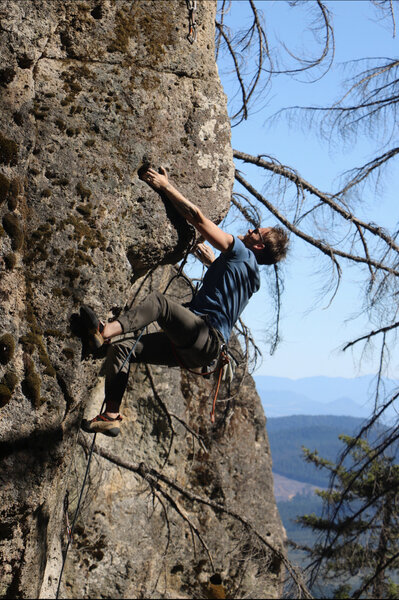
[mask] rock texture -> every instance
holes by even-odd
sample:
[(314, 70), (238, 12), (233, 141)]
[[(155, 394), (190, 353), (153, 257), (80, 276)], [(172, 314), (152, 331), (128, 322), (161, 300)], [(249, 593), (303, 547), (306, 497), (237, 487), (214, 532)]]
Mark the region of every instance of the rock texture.
[[(143, 164), (165, 165), (177, 186), (217, 223), (228, 210), (233, 175), (228, 118), (213, 55), (215, 2), (199, 2), (197, 16), (198, 41), (193, 46), (187, 41), (188, 13), (184, 0), (163, 2), (115, 0), (0, 0), (0, 300), (0, 443), (1, 463), (0, 550), (0, 596), (9, 598), (54, 597), (64, 541), (63, 499), (67, 488), (76, 492), (84, 461), (77, 432), (90, 390), (98, 390), (99, 361), (85, 355), (75, 326), (79, 304), (88, 303), (106, 317), (116, 316), (144, 285), (163, 289), (170, 268), (184, 253), (192, 232), (167, 205), (137, 177)], [(198, 538), (194, 554), (189, 524), (160, 491), (150, 508), (148, 481), (101, 457), (93, 468), (87, 499), (62, 589), (64, 597), (191, 597), (203, 593), (213, 569), (223, 574), (230, 591), (261, 582), (269, 597), (278, 596), (279, 564), (261, 548), (248, 563), (249, 540), (236, 519), (181, 497), (178, 501), (208, 547), (214, 564)], [(263, 416), (252, 383), (246, 380), (231, 420), (213, 431), (207, 419), (206, 382), (193, 381), (184, 371), (138, 370), (126, 402), (126, 426), (118, 444), (101, 443), (108, 450), (127, 460), (163, 471), (182, 485), (246, 515), (260, 531), (279, 544), (281, 529), (272, 496), (271, 472)], [(244, 562), (249, 579), (245, 585), (240, 583)]]

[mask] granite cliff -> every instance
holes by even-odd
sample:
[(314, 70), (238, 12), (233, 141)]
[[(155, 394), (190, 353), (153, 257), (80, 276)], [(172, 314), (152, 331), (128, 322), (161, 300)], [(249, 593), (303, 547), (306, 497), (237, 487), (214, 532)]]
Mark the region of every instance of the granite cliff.
[[(198, 2), (196, 44), (187, 41), (188, 13), (186, 1), (155, 2), (143, 0), (0, 0), (0, 297), (0, 453), (1, 457), (0, 596), (8, 598), (55, 597), (65, 541), (64, 497), (68, 489), (72, 516), (86, 461), (85, 435), (78, 432), (82, 414), (97, 410), (102, 400), (101, 358), (87, 354), (79, 336), (76, 316), (82, 303), (91, 305), (105, 318), (112, 318), (151, 289), (163, 290), (191, 240), (191, 230), (165, 202), (139, 179), (138, 171), (144, 164), (165, 165), (176, 185), (218, 223), (228, 210), (234, 171), (226, 104), (214, 59), (215, 2)], [(280, 597), (282, 530), (273, 495), (270, 454), (260, 402), (243, 360), (231, 390), (223, 389), (215, 427), (209, 421), (211, 383), (177, 369), (142, 367), (135, 369), (123, 409), (126, 424), (118, 440), (99, 439), (85, 499), (64, 574), (61, 597), (198, 597), (215, 594), (212, 576), (219, 575), (228, 595)], [(180, 279), (167, 292), (182, 300), (188, 288)]]

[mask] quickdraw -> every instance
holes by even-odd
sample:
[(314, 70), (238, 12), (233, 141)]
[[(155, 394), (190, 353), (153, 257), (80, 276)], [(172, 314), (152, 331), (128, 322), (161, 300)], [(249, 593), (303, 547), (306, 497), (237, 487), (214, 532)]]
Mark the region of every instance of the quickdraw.
[(194, 44), (197, 38), (197, 33), (195, 17), (195, 13), (197, 9), (197, 4), (196, 0), (186, 0), (187, 7), (189, 14), (189, 32), (187, 38), (190, 44)]

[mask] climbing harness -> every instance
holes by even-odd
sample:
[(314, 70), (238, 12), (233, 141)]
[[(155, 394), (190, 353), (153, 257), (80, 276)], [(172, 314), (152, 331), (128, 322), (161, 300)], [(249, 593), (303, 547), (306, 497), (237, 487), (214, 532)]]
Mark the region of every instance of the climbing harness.
[[(186, 366), (178, 355), (175, 345), (171, 342), (170, 342), (173, 355), (180, 367), (197, 376), (201, 376), (208, 379), (214, 373), (219, 372), (218, 376), (218, 380), (213, 400), (212, 409), (210, 416), (212, 425), (215, 421), (215, 408), (220, 386), (221, 380), (225, 380), (231, 383), (234, 375), (234, 365), (232, 359), (231, 361), (225, 342), (221, 345), (216, 368), (212, 371), (207, 371), (206, 369), (200, 372), (194, 371)], [(165, 294), (174, 279), (181, 276), (185, 277), (182, 273), (184, 267), (187, 261), (189, 255), (195, 245), (196, 241), (195, 236), (193, 241), (188, 248), (185, 256), (176, 274), (171, 278), (166, 287), (164, 292)], [(190, 2), (187, 0), (187, 4), (194, 4), (194, 11), (196, 7), (196, 2)], [(234, 358), (235, 364), (237, 362)], [(191, 281), (190, 284), (192, 288)]]
[(197, 38), (197, 33), (195, 17), (195, 13), (197, 9), (197, 0), (186, 0), (187, 7), (189, 14), (189, 32), (187, 38), (190, 44), (194, 44)]
[[(227, 347), (225, 344), (221, 346), (216, 368), (211, 371), (203, 370), (198, 372), (186, 366), (178, 355), (176, 348), (172, 342), (171, 343), (172, 352), (176, 360), (180, 367), (197, 376), (201, 376), (207, 379), (214, 373), (218, 372), (218, 381), (215, 390), (212, 406), (212, 410), (210, 416), (212, 425), (215, 421), (215, 409), (221, 381), (226, 378), (226, 368), (230, 367), (231, 371), (230, 372), (232, 375), (233, 371)], [(227, 375), (230, 380), (233, 376)]]

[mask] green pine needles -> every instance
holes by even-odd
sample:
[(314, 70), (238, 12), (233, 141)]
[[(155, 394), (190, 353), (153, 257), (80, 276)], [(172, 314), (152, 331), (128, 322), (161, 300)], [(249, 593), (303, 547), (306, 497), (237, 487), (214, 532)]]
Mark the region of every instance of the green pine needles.
[(395, 464), (395, 457), (385, 455), (377, 445), (358, 437), (343, 435), (339, 437), (346, 447), (339, 463), (335, 464), (322, 458), (315, 452), (304, 449), (305, 460), (330, 473), (331, 481), (329, 489), (315, 492), (323, 499), (324, 508), (322, 516), (312, 514), (299, 517), (298, 522), (318, 534), (318, 539), (312, 548), (303, 548), (312, 560), (312, 579), (323, 578), (324, 582), (341, 583), (334, 591), (334, 598), (399, 598), (399, 586), (392, 581), (392, 577), (399, 572), (399, 464)]

